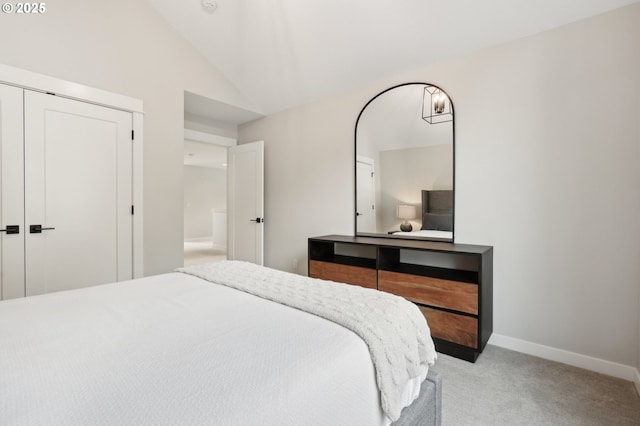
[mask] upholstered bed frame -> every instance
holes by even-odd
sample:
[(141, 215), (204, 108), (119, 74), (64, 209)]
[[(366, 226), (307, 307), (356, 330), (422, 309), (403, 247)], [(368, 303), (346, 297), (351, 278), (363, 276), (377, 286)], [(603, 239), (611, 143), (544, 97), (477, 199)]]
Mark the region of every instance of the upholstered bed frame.
[(453, 190), (422, 190), (422, 230), (453, 231)]
[(428, 375), (422, 384), (419, 396), (410, 406), (404, 408), (401, 417), (391, 426), (437, 426), (441, 425), (442, 414), (442, 379), (440, 375), (432, 369), (429, 369)]

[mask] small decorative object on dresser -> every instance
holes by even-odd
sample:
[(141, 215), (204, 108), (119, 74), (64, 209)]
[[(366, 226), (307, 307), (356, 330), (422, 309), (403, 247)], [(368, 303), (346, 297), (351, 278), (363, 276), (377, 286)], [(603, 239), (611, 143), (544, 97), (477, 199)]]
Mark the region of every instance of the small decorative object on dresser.
[(309, 276), (372, 288), (402, 296), (417, 304), (428, 322), (437, 351), (469, 361), (474, 362), (485, 347), (492, 332), (493, 325), (492, 302), (493, 286), (492, 282), (493, 250), (491, 246), (470, 245), (439, 242), (404, 240), (389, 238), (331, 235), (308, 239)]

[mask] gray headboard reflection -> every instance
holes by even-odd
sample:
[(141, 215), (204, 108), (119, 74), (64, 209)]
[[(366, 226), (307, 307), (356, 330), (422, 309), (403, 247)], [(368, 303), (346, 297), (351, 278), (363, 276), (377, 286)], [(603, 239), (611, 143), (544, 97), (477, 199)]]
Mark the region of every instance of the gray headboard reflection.
[(422, 190), (422, 230), (453, 231), (453, 190)]

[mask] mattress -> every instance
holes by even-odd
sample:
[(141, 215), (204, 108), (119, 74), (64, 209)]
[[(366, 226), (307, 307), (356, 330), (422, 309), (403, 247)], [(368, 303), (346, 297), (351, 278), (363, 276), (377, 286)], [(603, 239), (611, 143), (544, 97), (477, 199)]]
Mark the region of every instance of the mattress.
[(0, 302), (0, 424), (23, 425), (204, 424), (237, 425), (269, 424), (288, 425), (314, 424), (387, 425), (391, 420), (382, 412), (373, 364), (366, 343), (346, 328), (314, 315), (186, 274), (172, 273), (158, 276), (70, 291)]
[(450, 240), (453, 238), (453, 234), (451, 231), (429, 230), (414, 230), (416, 231), (407, 232), (399, 231), (392, 234), (398, 236), (417, 237), (423, 238), (444, 239)]

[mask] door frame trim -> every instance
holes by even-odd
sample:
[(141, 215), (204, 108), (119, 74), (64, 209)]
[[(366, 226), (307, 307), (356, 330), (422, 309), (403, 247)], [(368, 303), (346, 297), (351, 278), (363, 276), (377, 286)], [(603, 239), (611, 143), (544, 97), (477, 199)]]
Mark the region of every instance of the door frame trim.
[(132, 145), (132, 202), (135, 207), (133, 218), (132, 242), (133, 264), (133, 278), (139, 278), (144, 276), (144, 238), (143, 231), (144, 227), (143, 190), (143, 150), (144, 140), (143, 123), (144, 113), (142, 100), (64, 80), (6, 65), (0, 63), (0, 83), (17, 87), (28, 90), (54, 94), (61, 97), (125, 111), (132, 113), (132, 129), (135, 135)]
[(119, 94), (52, 77), (22, 69), (0, 64), (0, 82), (6, 84), (15, 86), (31, 90), (52, 93), (58, 96), (62, 96), (67, 98), (131, 112), (144, 113), (143, 108), (143, 101), (138, 99)]

